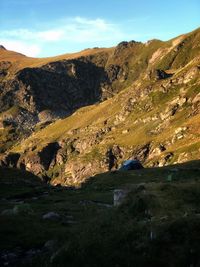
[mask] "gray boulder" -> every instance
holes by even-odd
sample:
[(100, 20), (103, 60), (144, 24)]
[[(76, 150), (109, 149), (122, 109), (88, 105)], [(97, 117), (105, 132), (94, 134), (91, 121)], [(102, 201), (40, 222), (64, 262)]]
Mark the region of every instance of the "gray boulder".
[(54, 212), (49, 212), (45, 214), (41, 217), (45, 220), (59, 220), (60, 219), (60, 215), (58, 213)]

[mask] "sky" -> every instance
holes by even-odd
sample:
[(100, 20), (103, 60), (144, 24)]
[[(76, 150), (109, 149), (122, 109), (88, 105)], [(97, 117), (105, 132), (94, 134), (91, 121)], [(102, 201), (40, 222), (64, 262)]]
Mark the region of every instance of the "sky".
[(127, 41), (134, 40), (144, 42), (154, 38), (163, 40), (167, 40), (200, 27), (200, 0), (167, 0), (163, 1), (157, 0), (0, 0), (0, 44), (6, 47), (7, 49), (16, 51), (32, 57), (45, 57), (74, 52), (93, 47), (109, 47), (117, 45), (120, 41)]

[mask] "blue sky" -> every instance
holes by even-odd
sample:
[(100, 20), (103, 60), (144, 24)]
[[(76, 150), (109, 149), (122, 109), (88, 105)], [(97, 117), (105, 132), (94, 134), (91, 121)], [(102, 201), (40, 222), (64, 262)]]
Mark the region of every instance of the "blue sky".
[(164, 1), (156, 0), (75, 0), (0, 0), (0, 43), (8, 49), (17, 51), (33, 57), (43, 57), (78, 51), (90, 47), (107, 47), (114, 46), (121, 41), (128, 40), (146, 41), (155, 38), (163, 40), (167, 40), (180, 34), (188, 32), (200, 27), (200, 0), (168, 0)]

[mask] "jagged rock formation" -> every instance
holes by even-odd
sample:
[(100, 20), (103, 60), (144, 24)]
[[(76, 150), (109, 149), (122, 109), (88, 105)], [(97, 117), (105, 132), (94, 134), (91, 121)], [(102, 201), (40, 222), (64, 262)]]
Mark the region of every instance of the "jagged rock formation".
[(200, 29), (166, 42), (153, 40), (144, 44), (139, 42), (122, 42), (114, 48), (86, 50), (79, 54), (62, 56), (50, 59), (33, 59), (1, 48), (0, 55), (0, 138), (1, 165), (22, 168), (30, 171), (53, 184), (60, 183), (64, 185), (78, 184), (96, 173), (117, 169), (122, 161), (129, 158), (138, 158), (145, 166), (161, 166), (199, 158), (200, 152), (199, 124), (200, 120), (200, 49), (199, 45), (200, 35)]

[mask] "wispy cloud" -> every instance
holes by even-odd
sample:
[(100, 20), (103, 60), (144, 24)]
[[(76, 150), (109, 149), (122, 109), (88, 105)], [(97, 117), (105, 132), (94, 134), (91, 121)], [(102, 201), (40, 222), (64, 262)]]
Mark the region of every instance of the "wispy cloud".
[(6, 47), (6, 49), (16, 51), (20, 53), (24, 54), (31, 57), (35, 57), (39, 55), (41, 51), (41, 47), (39, 45), (35, 44), (30, 44), (30, 43), (17, 40), (0, 39), (0, 44), (3, 44), (4, 47)]
[(52, 43), (62, 43), (60, 42), (85, 44), (85, 46), (91, 45), (94, 43), (96, 44), (98, 41), (100, 45), (104, 45), (104, 43), (118, 42), (120, 40), (130, 37), (126, 34), (124, 34), (119, 25), (111, 23), (103, 19), (99, 18), (94, 19), (90, 19), (82, 17), (76, 17), (72, 18), (68, 18), (58, 21), (54, 23), (55, 27), (47, 28), (41, 30), (29, 29), (28, 28), (7, 30), (0, 31), (0, 44), (7, 46), (7, 48), (24, 53), (28, 55), (37, 56), (42, 52), (42, 48), (45, 47), (45, 44)]
[[(19, 38), (22, 40), (34, 40), (40, 37), (40, 41), (51, 41), (68, 40), (78, 42), (84, 42), (102, 40), (113, 38), (113, 33), (120, 35), (122, 35), (122, 33), (115, 24), (111, 24), (102, 19), (98, 19), (91, 20), (86, 18), (80, 17), (74, 17), (76, 18), (67, 19), (62, 22), (63, 25), (46, 30), (41, 31), (37, 31), (29, 29), (23, 28), (25, 29), (19, 29), (0, 31), (0, 37), (9, 38)], [(88, 40), (89, 37), (92, 40)]]

